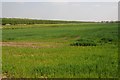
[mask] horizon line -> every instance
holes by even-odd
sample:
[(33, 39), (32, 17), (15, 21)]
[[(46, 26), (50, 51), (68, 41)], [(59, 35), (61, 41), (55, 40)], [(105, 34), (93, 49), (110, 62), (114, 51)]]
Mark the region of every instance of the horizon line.
[(9, 18), (22, 19), (26, 19), (39, 20), (51, 20), (64, 21), (74, 21), (87, 22), (96, 22), (109, 21), (107, 22), (114, 21), (120, 21), (120, 20), (102, 20), (96, 21), (98, 20), (94, 21), (96, 20), (72, 20), (68, 19), (70, 20), (66, 19), (44, 19), (40, 18), (42, 19), (38, 18), (33, 18), (21, 17), (1, 17), (4, 18)]

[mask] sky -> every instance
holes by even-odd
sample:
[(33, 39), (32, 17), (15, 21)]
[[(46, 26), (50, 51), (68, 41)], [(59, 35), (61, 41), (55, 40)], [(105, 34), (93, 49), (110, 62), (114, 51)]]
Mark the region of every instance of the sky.
[(120, 0), (0, 0), (3, 2), (116, 2), (120, 1)]
[[(120, 1), (119, 3), (118, 6), (119, 4), (118, 9), (118, 13), (120, 14)], [(118, 17), (119, 22), (120, 20), (120, 16), (119, 14)]]
[(103, 2), (99, 0), (92, 0), (88, 2), (87, 2), (88, 0), (75, 1), (71, 0), (71, 2), (66, 0), (66, 2), (62, 1), (60, 2), (57, 0), (51, 0), (53, 1), (47, 0), (42, 0), (38, 2), (35, 0), (32, 2), (33, 0), (32, 0), (28, 2), (27, 0), (23, 2), (20, 0), (20, 2), (17, 0), (4, 0), (2, 3), (2, 17), (20, 18), (26, 18), (39, 19), (62, 20), (71, 20), (88, 21), (106, 21), (118, 20), (118, 0), (115, 1), (111, 0), (104, 0)]

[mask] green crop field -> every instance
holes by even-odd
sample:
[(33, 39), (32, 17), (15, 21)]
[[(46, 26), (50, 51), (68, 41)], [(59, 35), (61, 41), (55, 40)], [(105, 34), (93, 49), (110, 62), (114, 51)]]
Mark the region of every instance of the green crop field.
[(3, 41), (2, 50), (2, 71), (3, 77), (16, 78), (117, 78), (118, 76), (118, 24), (116, 23), (69, 23), (67, 24), (33, 24), (27, 25), (23, 24), (19, 25), (3, 25), (2, 28), (2, 43)]

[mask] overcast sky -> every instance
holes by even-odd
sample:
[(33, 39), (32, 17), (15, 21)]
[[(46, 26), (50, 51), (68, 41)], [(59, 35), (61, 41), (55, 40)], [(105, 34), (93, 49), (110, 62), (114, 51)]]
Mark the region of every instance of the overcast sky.
[[(83, 1), (79, 2), (58, 2), (54, 0), (53, 1), (55, 2), (17, 2), (18, 1), (14, 2), (15, 1), (15, 0), (10, 0), (13, 1), (13, 2), (7, 2), (8, 1), (6, 0), (5, 0), (6, 2), (4, 2), (2, 4), (2, 17), (9, 17), (26, 18), (43, 19), (55, 19), (68, 20), (72, 20), (89, 21), (97, 21), (110, 20), (108, 21), (114, 20), (118, 20), (118, 3), (116, 2), (111, 2), (113, 1), (111, 0), (108, 1), (112, 1), (110, 2), (81, 2)], [(106, 1), (107, 1), (107, 0), (103, 0)]]
[(116, 2), (120, 1), (120, 0), (0, 0), (3, 2)]

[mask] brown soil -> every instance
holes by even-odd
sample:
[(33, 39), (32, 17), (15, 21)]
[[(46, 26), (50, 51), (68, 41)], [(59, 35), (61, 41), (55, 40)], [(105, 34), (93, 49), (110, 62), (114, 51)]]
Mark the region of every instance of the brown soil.
[(6, 46), (19, 47), (25, 47), (38, 48), (45, 48), (56, 47), (51, 44), (47, 43), (43, 43), (35, 42), (37, 43), (29, 42), (0, 42), (0, 46)]

